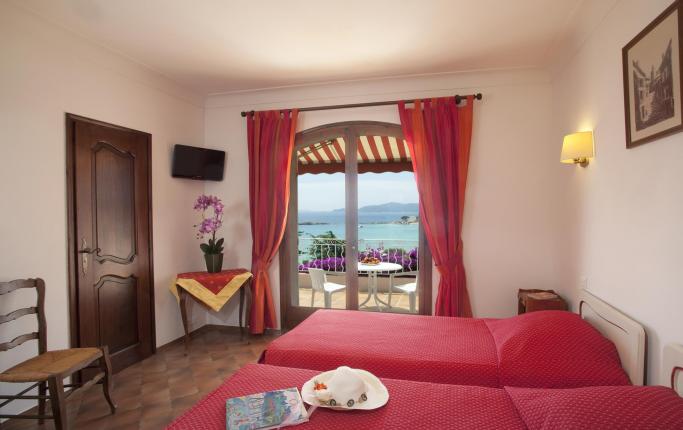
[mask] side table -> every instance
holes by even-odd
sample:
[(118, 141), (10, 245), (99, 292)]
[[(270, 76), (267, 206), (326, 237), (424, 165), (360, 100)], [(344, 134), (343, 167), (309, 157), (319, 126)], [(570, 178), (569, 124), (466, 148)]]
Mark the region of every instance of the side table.
[(519, 289), (518, 294), (518, 315), (529, 312), (544, 310), (568, 310), (568, 306), (565, 300), (552, 290), (528, 289)]
[(184, 331), (184, 337), (186, 349), (189, 345), (190, 338), (187, 314), (188, 303), (192, 300), (211, 310), (218, 312), (239, 290), (239, 325), (241, 338), (244, 339), (244, 328), (248, 323), (251, 311), (247, 311), (246, 321), (244, 309), (245, 305), (249, 310), (251, 299), (251, 287), (252, 274), (245, 269), (230, 269), (216, 273), (200, 272), (191, 272), (178, 274), (170, 290), (178, 300)]

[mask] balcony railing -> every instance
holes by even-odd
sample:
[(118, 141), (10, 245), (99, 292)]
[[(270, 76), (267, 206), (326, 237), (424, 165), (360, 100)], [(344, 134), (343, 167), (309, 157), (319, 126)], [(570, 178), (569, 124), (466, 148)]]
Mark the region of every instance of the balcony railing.
[[(334, 239), (310, 237), (298, 237), (298, 244), (298, 268), (299, 272), (307, 272), (309, 268), (319, 268), (329, 272), (346, 272), (346, 262), (345, 253), (346, 241), (342, 239)], [(358, 244), (359, 253), (358, 257), (360, 262), (367, 257), (373, 257), (385, 262), (400, 264), (403, 268), (402, 272), (414, 272), (419, 270), (418, 263), (418, 240), (382, 239), (359, 239)]]

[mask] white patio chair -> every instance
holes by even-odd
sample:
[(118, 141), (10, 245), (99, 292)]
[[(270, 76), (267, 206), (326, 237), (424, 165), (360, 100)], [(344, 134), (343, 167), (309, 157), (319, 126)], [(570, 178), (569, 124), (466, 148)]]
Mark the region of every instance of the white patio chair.
[(399, 285), (394, 285), (394, 274), (390, 275), (390, 279), (388, 301), (389, 307), (391, 307), (392, 290), (395, 289), (399, 291), (408, 295), (410, 312), (412, 313), (416, 313), (416, 296), (418, 288), (418, 272), (405, 272), (399, 274), (403, 275), (410, 274), (410, 275), (415, 274), (415, 282), (408, 283)]
[(332, 308), (332, 293), (343, 290), (347, 287), (344, 285), (328, 282), (325, 270), (310, 268), (308, 270), (311, 280), (312, 287), (311, 300), (311, 307), (314, 307), (315, 292), (323, 292), (324, 296), (324, 304), (325, 308)]

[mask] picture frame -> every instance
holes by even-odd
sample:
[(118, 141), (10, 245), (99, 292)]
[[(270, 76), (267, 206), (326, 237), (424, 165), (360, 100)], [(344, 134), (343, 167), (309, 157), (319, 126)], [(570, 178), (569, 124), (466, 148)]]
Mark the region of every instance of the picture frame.
[(622, 49), (622, 57), (626, 138), (626, 147), (631, 148), (683, 130), (683, 44), (683, 16), (680, 0), (676, 0), (626, 45)]

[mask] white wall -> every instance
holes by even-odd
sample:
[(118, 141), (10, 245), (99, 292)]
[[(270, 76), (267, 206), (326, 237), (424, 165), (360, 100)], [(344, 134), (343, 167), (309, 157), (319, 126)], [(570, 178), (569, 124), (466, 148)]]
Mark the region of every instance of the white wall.
[[(225, 259), (226, 265), (249, 267), (251, 247), (249, 220), (248, 172), (245, 119), (238, 114), (243, 110), (309, 106), (465, 94), (480, 90), (484, 96), (483, 101), (476, 102), (473, 137), (464, 225), (465, 262), (475, 315), (493, 317), (510, 316), (516, 314), (516, 288), (553, 288), (563, 290), (570, 288), (564, 263), (562, 194), (557, 191), (564, 183), (567, 173), (558, 163), (560, 142), (552, 139), (550, 86), (547, 74), (536, 70), (514, 70), (503, 72), (483, 72), (436, 75), (410, 78), (375, 80), (211, 96), (206, 102), (205, 125), (205, 146), (228, 150), (225, 182), (207, 185), (207, 192), (218, 194), (226, 203), (228, 215), (223, 233), (228, 244)], [(399, 122), (396, 106), (301, 113), (298, 130), (302, 130), (323, 124), (349, 120), (371, 120)], [(236, 305), (226, 307), (217, 318), (210, 317), (208, 321), (236, 324)], [(276, 257), (271, 273), (273, 293), (279, 313), (279, 271)]]
[[(0, 279), (4, 281), (18, 278), (43, 277), (47, 285), (48, 349), (56, 349), (69, 347), (66, 237), (65, 111), (152, 133), (155, 294), (157, 343), (161, 345), (180, 336), (182, 332), (178, 308), (168, 290), (174, 272), (201, 269), (201, 256), (191, 228), (195, 220), (191, 202), (203, 189), (203, 183), (170, 178), (171, 146), (177, 143), (203, 145), (203, 108), (201, 98), (178, 88), (175, 84), (144, 68), (85, 41), (6, 2), (0, 2), (0, 49), (2, 65), (0, 69), (0, 193), (2, 204), (0, 211)], [(5, 369), (36, 353), (36, 342), (30, 342), (1, 355), (0, 369)], [(18, 334), (34, 330), (34, 318), (26, 317), (0, 327), (0, 339), (5, 342)], [(0, 315), (11, 309), (28, 305), (35, 297), (10, 295), (1, 298)], [(205, 313), (196, 312), (195, 327), (205, 323)], [(2, 392), (16, 392), (18, 388), (2, 384)], [(29, 405), (23, 404), (6, 410), (18, 410)]]
[[(569, 167), (572, 173), (566, 193), (573, 209), (572, 222), (575, 226), (575, 238), (567, 242), (573, 275), (571, 297), (576, 298), (581, 279), (585, 277), (590, 290), (645, 325), (649, 337), (648, 378), (650, 383), (667, 384), (666, 370), (661, 369), (661, 352), (664, 344), (671, 342), (683, 343), (683, 193), (680, 188), (683, 183), (683, 134), (678, 134), (628, 150), (625, 143), (621, 48), (670, 4), (671, 0), (620, 0), (593, 32), (587, 33), (576, 51), (556, 65), (553, 80), (553, 93), (555, 125), (552, 141), (560, 141), (563, 134), (584, 129), (594, 129), (596, 158), (586, 169)], [(583, 16), (594, 14), (592, 2), (586, 2)]]

